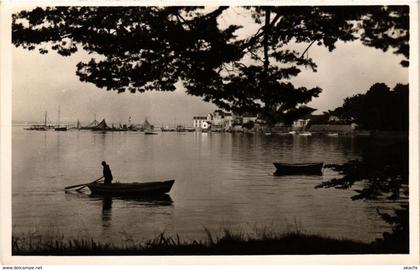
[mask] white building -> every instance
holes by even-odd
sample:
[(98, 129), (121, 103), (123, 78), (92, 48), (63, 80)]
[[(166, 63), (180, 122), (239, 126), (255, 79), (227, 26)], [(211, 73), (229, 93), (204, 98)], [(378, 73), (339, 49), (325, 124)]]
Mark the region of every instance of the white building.
[(310, 119), (297, 119), (299, 120), (295, 120), (293, 123), (293, 127), (296, 128), (305, 128), (308, 124), (310, 121)]
[(193, 127), (197, 130), (206, 130), (210, 128), (211, 124), (212, 115), (210, 114), (206, 115), (208, 116), (194, 116), (193, 119)]
[(202, 127), (203, 122), (206, 122), (207, 120), (207, 116), (194, 116), (193, 119), (193, 127), (197, 129)]
[(212, 113), (207, 114), (207, 116), (194, 116), (193, 119), (193, 127), (196, 129), (203, 129), (201, 130), (210, 129), (210, 128), (214, 131), (219, 131), (230, 130), (233, 126), (236, 118), (232, 113), (221, 111), (223, 110), (216, 110)]

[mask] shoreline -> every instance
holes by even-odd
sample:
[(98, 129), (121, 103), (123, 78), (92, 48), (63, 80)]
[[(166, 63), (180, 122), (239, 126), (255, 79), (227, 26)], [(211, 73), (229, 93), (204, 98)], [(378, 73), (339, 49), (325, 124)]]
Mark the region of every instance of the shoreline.
[(98, 256), (117, 255), (124, 256), (147, 255), (157, 256), (178, 255), (343, 255), (350, 254), (354, 255), (369, 254), (409, 254), (408, 245), (404, 246), (378, 239), (370, 243), (366, 243), (347, 239), (342, 239), (303, 233), (298, 231), (278, 235), (264, 234), (258, 238), (246, 236), (240, 233), (235, 234), (225, 229), (223, 236), (216, 239), (207, 231), (208, 239), (204, 240), (183, 241), (177, 236), (169, 236), (162, 233), (153, 239), (140, 243), (131, 243), (127, 245), (117, 245), (103, 242), (90, 238), (69, 239), (59, 238), (46, 240), (26, 238), (12, 237), (12, 255), (28, 256), (43, 255), (66, 256), (80, 256), (91, 255)]

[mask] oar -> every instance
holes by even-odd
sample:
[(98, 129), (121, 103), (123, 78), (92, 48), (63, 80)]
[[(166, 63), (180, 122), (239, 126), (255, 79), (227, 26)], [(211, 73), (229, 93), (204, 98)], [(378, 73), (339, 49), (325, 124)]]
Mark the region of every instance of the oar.
[[(87, 187), (88, 187), (88, 185), (84, 185), (81, 187), (76, 189), (77, 193), (78, 192)], [(103, 181), (103, 179), (99, 180), (97, 180), (91, 183), (97, 183)]]
[(69, 189), (83, 186), (87, 186), (89, 184), (94, 183), (102, 179), (103, 177), (103, 176), (99, 178), (92, 182), (88, 183), (81, 184), (70, 186), (65, 187), (65, 189)]

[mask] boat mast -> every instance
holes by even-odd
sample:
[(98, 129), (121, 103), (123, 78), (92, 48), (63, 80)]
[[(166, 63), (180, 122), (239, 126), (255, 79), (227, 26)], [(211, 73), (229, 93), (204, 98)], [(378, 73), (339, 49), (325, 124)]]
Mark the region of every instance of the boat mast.
[(60, 127), (60, 105), (58, 105), (58, 127)]
[(44, 120), (44, 124), (46, 128), (47, 125), (47, 111), (45, 111)]

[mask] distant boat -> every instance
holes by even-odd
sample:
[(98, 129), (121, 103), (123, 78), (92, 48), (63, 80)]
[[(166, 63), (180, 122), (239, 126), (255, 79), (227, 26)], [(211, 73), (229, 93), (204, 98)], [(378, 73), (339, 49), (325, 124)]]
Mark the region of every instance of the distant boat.
[(99, 123), (96, 119), (96, 114), (93, 122), (92, 122), (87, 126), (80, 126), (80, 129), (83, 130), (91, 130), (98, 126), (99, 124)]
[(273, 134), (270, 132), (267, 132), (263, 133), (267, 136), (269, 136)]
[(299, 133), (300, 136), (312, 136), (312, 133), (307, 131)]
[(327, 133), (326, 135), (331, 137), (335, 137), (340, 135), (337, 133)]
[(277, 162), (279, 163), (273, 163), (277, 170), (274, 174), (275, 175), (322, 175), (323, 162), (317, 163), (281, 163)]
[(185, 132), (186, 130), (186, 128), (185, 127), (181, 125), (177, 125), (176, 127), (176, 131), (179, 132)]
[(174, 132), (177, 130), (175, 128), (163, 127), (161, 127), (161, 131), (164, 132)]
[(67, 127), (66, 126), (62, 127), (60, 127), (60, 104), (58, 107), (58, 126), (57, 126), (53, 129), (56, 131), (67, 131)]
[(175, 181), (176, 180), (166, 180), (168, 181), (155, 182), (133, 183), (113, 183), (108, 185), (100, 183), (92, 183), (87, 185), (93, 194), (112, 195), (119, 196), (123, 195), (138, 196), (147, 196), (157, 194), (162, 194), (169, 193)]
[(25, 128), (25, 130), (31, 130), (42, 131), (46, 131), (50, 128), (48, 126), (42, 125), (32, 125), (28, 128)]
[[(113, 127), (110, 128), (107, 124), (105, 118), (95, 126), (88, 129), (95, 131), (111, 131), (111, 130)], [(93, 121), (96, 122), (96, 119)]]
[(289, 134), (294, 135), (296, 134), (296, 131), (289, 131)]
[(25, 130), (31, 130), (42, 131), (46, 131), (50, 129), (50, 126), (47, 125), (47, 112), (45, 112), (44, 119), (44, 124), (42, 125), (31, 125), (29, 128), (25, 128)]
[(144, 132), (145, 135), (156, 135), (159, 133), (148, 131)]
[(67, 131), (67, 127), (63, 127), (57, 126), (59, 127), (55, 127), (54, 130), (57, 131)]

